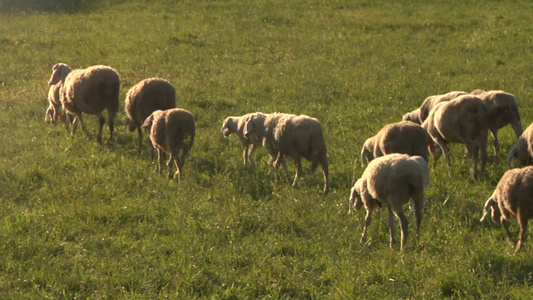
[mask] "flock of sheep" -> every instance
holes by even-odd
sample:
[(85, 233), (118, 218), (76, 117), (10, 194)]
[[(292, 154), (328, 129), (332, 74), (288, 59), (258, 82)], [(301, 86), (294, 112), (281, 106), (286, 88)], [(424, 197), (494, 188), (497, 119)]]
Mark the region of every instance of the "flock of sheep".
[[(533, 218), (533, 209), (528, 208), (533, 192), (533, 167), (527, 166), (533, 164), (533, 124), (523, 131), (515, 97), (507, 92), (476, 90), (470, 93), (455, 92), (427, 97), (418, 109), (405, 114), (402, 121), (384, 126), (377, 134), (367, 139), (362, 147), (361, 158), (363, 165), (368, 164), (364, 172), (351, 189), (349, 205), (349, 212), (365, 207), (367, 212), (361, 241), (365, 241), (373, 210), (385, 204), (389, 212), (388, 220), (391, 246), (395, 243), (393, 231), (394, 215), (401, 221), (401, 249), (407, 242), (408, 223), (403, 211), (403, 205), (412, 201), (414, 205), (418, 234), (421, 222), (422, 210), (426, 202), (424, 192), (429, 182), (428, 155), (433, 154), (435, 166), (440, 156), (444, 157), (451, 173), (451, 165), (449, 143), (464, 143), (468, 155), (473, 161), (471, 172), (474, 178), (482, 177), (485, 166), (488, 130), (493, 135), (495, 153), (499, 154), (498, 130), (509, 123), (513, 128), (518, 139), (507, 157), (508, 166), (515, 160), (527, 167), (509, 170), (503, 175), (494, 192), (485, 205), (482, 220), (492, 209), (492, 220), (501, 222), (511, 243), (507, 218), (517, 218), (520, 225), (520, 238), (516, 251), (521, 249), (526, 239), (528, 219)], [(253, 163), (252, 153), (259, 147), (264, 146), (270, 156), (269, 163), (276, 168), (282, 166), (288, 176), (285, 157), (290, 157), (295, 161), (296, 171), (292, 186), (296, 186), (302, 173), (301, 157), (311, 162), (311, 172), (321, 165), (324, 178), (324, 194), (329, 191), (329, 177), (327, 151), (322, 126), (318, 120), (309, 116), (280, 113), (267, 114), (257, 112), (239, 116), (232, 116), (225, 119), (220, 132), (226, 137), (233, 133), (237, 135), (244, 147), (243, 158), (245, 165)], [(138, 132), (138, 153), (142, 150), (143, 130), (149, 130), (151, 144), (158, 152), (158, 173), (162, 174), (166, 151), (171, 153), (167, 165), (169, 178), (180, 178), (186, 156), (193, 146), (195, 134), (195, 123), (193, 115), (184, 109), (176, 108), (176, 91), (168, 81), (158, 78), (149, 78), (138, 83), (127, 91), (125, 102), (128, 130)], [(73, 70), (65, 64), (59, 63), (54, 66), (49, 83), (49, 105), (44, 119), (56, 124), (59, 119), (73, 135), (79, 122), (87, 135), (91, 136), (83, 122), (82, 114), (95, 114), (99, 120), (97, 140), (101, 144), (103, 126), (105, 122), (102, 112), (107, 109), (110, 133), (112, 139), (114, 129), (113, 120), (119, 108), (119, 75), (114, 69), (102, 65)], [(173, 174), (172, 167), (173, 163), (178, 170)], [(478, 156), (481, 164), (478, 171)]]

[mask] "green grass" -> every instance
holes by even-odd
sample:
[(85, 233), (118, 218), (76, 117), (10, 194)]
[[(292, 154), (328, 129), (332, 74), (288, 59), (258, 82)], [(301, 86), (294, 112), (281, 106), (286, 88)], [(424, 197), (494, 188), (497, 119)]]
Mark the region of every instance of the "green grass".
[[(525, 128), (533, 121), (531, 102), (533, 62), (530, 14), (533, 4), (527, 1), (331, 1), (124, 1), (102, 0), (41, 2), (0, 0), (0, 62), (0, 202), (0, 299), (38, 298), (144, 299), (148, 298), (245, 299), (269, 298), (278, 299), (401, 299), (408, 298), (529, 299), (533, 282), (533, 247), (528, 241), (520, 254), (513, 255), (514, 248), (506, 243), (503, 228), (491, 222), (479, 223), (483, 205), (505, 170), (505, 155), (515, 141), (510, 127), (500, 131), (501, 155), (495, 158), (490, 144), (486, 175), (479, 183), (469, 179), (470, 161), (461, 162), (462, 146), (453, 146), (454, 176), (449, 175), (443, 161), (432, 171), (419, 241), (411, 234), (405, 251), (388, 247), (387, 210), (375, 214), (366, 244), (359, 244), (365, 212), (347, 216), (349, 189), (363, 171), (358, 156), (364, 140), (388, 123), (398, 121), (404, 113), (417, 107), (426, 96), (456, 90), (501, 89), (516, 95)], [(136, 153), (137, 136), (123, 128), (124, 113), (120, 110), (113, 142), (105, 126), (102, 146), (87, 138), (80, 129), (72, 138), (63, 127), (43, 123), (51, 66), (62, 61), (75, 69), (103, 63), (120, 71), (122, 100), (127, 90), (143, 78), (164, 77), (176, 87), (178, 106), (193, 112), (197, 123), (197, 136), (180, 184), (157, 175), (146, 144), (141, 157)], [(323, 197), (321, 173), (308, 174), (309, 164), (297, 190), (268, 166), (265, 149), (256, 151), (256, 167), (242, 166), (242, 148), (235, 135), (226, 140), (220, 136), (220, 125), (226, 117), (256, 111), (314, 115), (323, 124), (330, 162), (331, 193)], [(96, 133), (96, 117), (84, 117), (89, 130)], [(414, 233), (414, 214), (409, 211), (410, 233)], [(512, 222), (514, 235), (518, 226)]]

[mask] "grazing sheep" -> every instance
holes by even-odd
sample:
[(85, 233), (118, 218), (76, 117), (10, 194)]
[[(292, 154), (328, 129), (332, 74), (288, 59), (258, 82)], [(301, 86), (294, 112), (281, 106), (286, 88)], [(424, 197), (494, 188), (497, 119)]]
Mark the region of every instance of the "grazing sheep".
[[(432, 109), (428, 117), (424, 122), (422, 126), (428, 133), (433, 141), (438, 144), (442, 151), (446, 160), (450, 172), (452, 172), (448, 143), (462, 143), (466, 146), (469, 156), (473, 158), (473, 165), (471, 171), (473, 177), (481, 176), (484, 170), (486, 159), (487, 132), (488, 124), (488, 109), (486, 104), (480, 99), (471, 95), (462, 95), (451, 101), (440, 103)], [(478, 156), (478, 151), (481, 151), (481, 164), (479, 173), (476, 173)], [(440, 152), (432, 150), (434, 157), (434, 167), (440, 156)], [(430, 148), (433, 143), (430, 140)]]
[[(389, 124), (383, 127), (375, 136), (366, 140), (361, 154), (362, 163), (369, 162), (374, 158), (393, 153), (407, 154), (412, 156), (417, 155), (428, 161), (428, 152), (429, 136), (425, 129), (419, 125), (409, 121), (403, 121), (395, 123)], [(370, 155), (369, 151), (372, 151), (372, 155)]]
[(497, 131), (508, 124), (512, 126), (517, 138), (522, 134), (523, 130), (517, 104), (514, 95), (501, 91), (496, 90), (492, 91), (474, 90), (471, 94), (475, 95), (483, 101), (484, 101), (488, 108), (488, 128), (494, 140), (494, 153), (499, 155), (499, 143), (497, 135)]
[[(194, 142), (195, 132), (195, 123), (193, 115), (184, 109), (176, 108), (165, 110), (157, 110), (147, 117), (141, 128), (143, 129), (151, 127), (150, 132), (150, 138), (153, 146), (157, 149), (158, 157), (158, 174), (161, 175), (165, 158), (165, 151), (171, 151), (169, 160), (167, 164), (169, 170), (168, 177), (171, 179), (176, 176), (180, 181), (181, 177), (181, 171), (185, 162), (185, 158), (192, 147)], [(172, 161), (176, 165), (177, 171), (173, 175), (172, 170)]]
[(266, 115), (260, 112), (255, 113), (250, 113), (239, 117), (233, 116), (227, 117), (224, 121), (221, 130), (221, 132), (224, 137), (228, 137), (231, 133), (235, 133), (240, 140), (244, 148), (243, 154), (244, 164), (253, 163), (253, 159), (252, 154), (257, 148), (261, 146), (262, 142), (262, 138), (259, 134), (255, 133), (251, 134), (247, 137), (244, 136), (244, 131), (246, 120), (250, 117), (260, 118), (264, 120), (266, 117)]
[(510, 151), (508, 155), (506, 165), (510, 166), (512, 160), (517, 160), (522, 166), (533, 165), (533, 124), (532, 122), (519, 137)]
[(463, 95), (467, 95), (468, 93), (461, 91), (453, 91), (445, 94), (439, 95), (430, 96), (425, 99), (421, 105), (419, 109), (420, 110), (419, 114), (420, 124), (424, 122), (428, 117), (431, 110), (438, 104), (443, 102), (447, 102), (456, 98)]
[(176, 107), (176, 93), (174, 88), (171, 83), (164, 79), (158, 78), (149, 78), (141, 81), (129, 89), (126, 95), (125, 102), (125, 110), (127, 123), (129, 131), (137, 130), (139, 139), (138, 144), (138, 152), (140, 155), (142, 148), (142, 141), (143, 135), (141, 127), (148, 116), (157, 110), (164, 110), (174, 108)]
[[(109, 67), (100, 65), (87, 68), (72, 70), (63, 80), (58, 72), (59, 68), (55, 69), (49, 84), (50, 86), (61, 81), (60, 97), (63, 109), (68, 114), (75, 117), (72, 123), (72, 133), (74, 135), (78, 121), (89, 138), (90, 134), (86, 128), (82, 118), (82, 113), (93, 114), (97, 115), (99, 122), (99, 128), (97, 138), (98, 143), (101, 143), (102, 129), (106, 119), (102, 116), (102, 111), (107, 108), (108, 112), (110, 133), (110, 137), (112, 140), (114, 126), (113, 120), (118, 110), (119, 104), (119, 88), (120, 82), (118, 73), (113, 69)], [(68, 129), (68, 122), (65, 123)]]
[(517, 219), (520, 227), (519, 241), (516, 248), (515, 252), (518, 252), (526, 241), (528, 220), (533, 218), (533, 166), (528, 166), (521, 169), (513, 169), (509, 170), (503, 175), (490, 198), (486, 201), (482, 217), (480, 221), (484, 220), (490, 209), (492, 212), (492, 221), (501, 223), (506, 233), (508, 242), (514, 244), (509, 231), (509, 224), (508, 219), (513, 218)]
[(60, 90), (64, 81), (67, 76), (72, 70), (66, 64), (60, 63), (53, 66), (53, 72), (48, 84), (50, 87), (48, 95), (49, 106), (45, 114), (45, 122), (50, 121), (56, 126), (58, 118), (63, 124), (65, 121), (65, 116), (63, 111), (62, 113), (62, 106), (60, 96)]
[[(320, 163), (323, 170), (324, 180), (324, 193), (328, 193), (329, 189), (328, 179), (329, 175), (327, 155), (327, 149), (323, 135), (322, 126), (318, 120), (309, 116), (301, 115), (300, 116), (289, 114), (274, 113), (267, 116), (264, 122), (263, 146), (273, 155), (277, 155), (273, 165), (276, 169), (281, 164), (285, 155), (293, 158), (297, 168), (295, 177), (293, 183), (294, 188), (298, 184), (298, 180), (301, 176), (302, 172), (301, 158), (303, 157), (312, 163), (310, 170), (313, 172)], [(251, 122), (246, 122), (245, 137), (254, 130), (255, 123)]]
[(389, 214), (388, 219), (388, 224), (390, 236), (390, 246), (392, 247), (395, 242), (393, 230), (393, 214), (400, 220), (401, 228), (401, 249), (404, 249), (407, 241), (408, 231), (408, 222), (403, 210), (403, 205), (408, 203), (411, 198), (414, 203), (417, 229), (416, 228), (417, 237), (419, 233), (422, 215), (422, 210), (425, 204), (425, 199), (424, 190), (429, 181), (429, 174), (426, 161), (421, 157), (402, 154), (389, 154), (375, 159), (369, 163), (363, 174), (357, 181), (352, 188), (349, 203), (349, 214), (354, 210), (358, 210), (364, 205), (367, 212), (366, 214), (364, 227), (362, 235), (361, 242), (366, 242), (367, 229), (371, 222), (371, 215), (373, 210), (382, 206), (383, 203), (387, 204)]

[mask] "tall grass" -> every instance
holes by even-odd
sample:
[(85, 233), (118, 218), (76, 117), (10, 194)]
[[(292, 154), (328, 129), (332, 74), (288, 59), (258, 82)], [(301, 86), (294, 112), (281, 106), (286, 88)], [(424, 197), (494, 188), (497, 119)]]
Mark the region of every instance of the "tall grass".
[[(399, 120), (402, 114), (417, 107), (426, 96), (454, 90), (503, 89), (516, 95), (524, 126), (531, 124), (532, 25), (529, 14), (533, 5), (527, 1), (395, 1), (145, 1), (129, 1), (80, 1), (88, 6), (23, 9), (0, 0), (0, 62), (0, 200), (0, 295), (4, 298), (208, 298), (220, 299), (291, 298), (529, 298), (533, 277), (529, 242), (518, 256), (505, 241), (503, 230), (497, 224), (479, 222), (482, 206), (505, 170), (504, 156), (516, 139), (509, 127), (501, 131), (502, 156), (494, 157), (490, 147), (486, 176), (479, 182), (469, 179), (469, 160), (462, 161), (462, 146), (452, 146), (454, 174), (450, 175), (442, 161), (432, 170), (419, 240), (411, 233), (406, 250), (389, 249), (386, 211), (375, 215), (366, 244), (358, 243), (365, 213), (347, 216), (348, 190), (363, 171), (358, 156), (362, 143), (385, 124)], [(136, 152), (137, 136), (118, 125), (112, 142), (105, 126), (102, 146), (80, 132), (71, 137), (63, 127), (43, 123), (51, 67), (61, 61), (75, 68), (106, 63), (120, 72), (122, 100), (130, 86), (147, 77), (164, 77), (176, 87), (178, 105), (194, 113), (197, 124), (197, 136), (180, 184), (156, 175), (147, 145), (140, 156)], [(329, 153), (332, 193), (321, 196), (322, 174), (307, 172), (296, 190), (268, 165), (265, 150), (257, 150), (255, 167), (243, 167), (241, 146), (236, 137), (222, 138), (218, 132), (225, 117), (256, 111), (314, 115), (323, 125)], [(97, 118), (89, 115), (84, 118), (89, 129), (96, 133)], [(120, 111), (116, 124), (125, 119)], [(295, 165), (287, 161), (292, 174)], [(412, 212), (407, 217), (414, 224)]]

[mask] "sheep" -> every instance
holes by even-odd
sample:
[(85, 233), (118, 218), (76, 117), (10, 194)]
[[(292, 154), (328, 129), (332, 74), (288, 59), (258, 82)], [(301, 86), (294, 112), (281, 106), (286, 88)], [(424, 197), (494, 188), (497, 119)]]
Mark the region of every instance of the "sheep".
[[(127, 123), (129, 131), (137, 130), (139, 139), (138, 144), (138, 153), (140, 154), (142, 150), (142, 145), (143, 133), (141, 127), (148, 116), (157, 110), (164, 110), (174, 108), (176, 107), (176, 92), (171, 83), (164, 79), (158, 78), (149, 78), (141, 81), (129, 89), (126, 95), (125, 102), (126, 123)], [(153, 150), (152, 152), (152, 159), (153, 157)]]
[[(450, 173), (452, 172), (448, 143), (462, 143), (466, 146), (469, 156), (473, 157), (473, 165), (471, 171), (474, 178), (482, 176), (485, 167), (488, 123), (488, 109), (486, 104), (480, 99), (472, 95), (462, 95), (451, 101), (439, 103), (431, 111), (427, 119), (423, 122), (422, 127), (427, 131), (431, 138), (430, 145), (430, 149), (434, 157), (434, 168), (440, 156), (440, 152), (436, 151), (433, 147), (433, 142), (437, 143), (442, 150), (448, 166)], [(478, 150), (481, 154), (481, 164), (479, 173), (476, 173), (478, 156)]]
[(64, 123), (65, 119), (64, 113), (62, 111), (62, 106), (60, 96), (60, 90), (62, 86), (62, 83), (65, 79), (67, 75), (71, 72), (71, 68), (65, 64), (60, 63), (53, 66), (53, 72), (48, 84), (50, 86), (49, 90), (48, 97), (49, 106), (45, 114), (45, 122), (49, 121), (56, 125), (58, 119)]
[(519, 241), (516, 247), (515, 253), (519, 252), (526, 241), (528, 220), (533, 218), (533, 204), (532, 200), (533, 192), (533, 166), (528, 166), (520, 169), (513, 169), (509, 170), (503, 175), (490, 198), (485, 202), (483, 213), (480, 221), (483, 221), (491, 209), (492, 221), (501, 223), (506, 233), (508, 242), (513, 246), (514, 243), (509, 231), (509, 224), (508, 219), (513, 218), (517, 219), (520, 227)]
[[(325, 194), (329, 192), (329, 175), (327, 155), (327, 149), (324, 138), (322, 126), (317, 119), (304, 115), (299, 115), (275, 113), (267, 115), (264, 124), (264, 132), (263, 145), (272, 155), (277, 154), (273, 166), (277, 168), (282, 164), (284, 156), (288, 156), (293, 158), (297, 168), (292, 187), (296, 187), (302, 172), (301, 157), (305, 158), (312, 163), (310, 169), (312, 173), (320, 163), (323, 170), (324, 182), (324, 188), (323, 190)], [(247, 122), (245, 126), (245, 137), (254, 130), (254, 122)]]
[(254, 116), (257, 118), (265, 119), (266, 115), (260, 112), (256, 113), (252, 113), (246, 114), (242, 116), (231, 116), (226, 118), (223, 122), (221, 130), (222, 135), (227, 138), (230, 134), (235, 133), (238, 137), (244, 147), (243, 156), (244, 161), (244, 165), (247, 165), (248, 163), (253, 164), (253, 159), (252, 155), (255, 150), (262, 145), (262, 139), (260, 135), (256, 133), (251, 134), (247, 137), (244, 136), (244, 131), (246, 120), (250, 117)]
[[(55, 69), (49, 84), (50, 86), (61, 81), (60, 97), (63, 109), (67, 113), (71, 116), (75, 116), (72, 125), (72, 129), (71, 133), (74, 134), (78, 123), (79, 122), (87, 136), (91, 136), (84, 123), (82, 117), (82, 113), (93, 114), (97, 115), (99, 122), (99, 128), (96, 142), (101, 143), (102, 129), (106, 119), (102, 115), (102, 111), (107, 108), (108, 112), (110, 133), (110, 139), (112, 139), (114, 126), (113, 120), (118, 110), (119, 104), (119, 89), (120, 81), (118, 73), (113, 69), (106, 66), (99, 65), (81, 69), (72, 70), (63, 80), (57, 71), (61, 68)], [(69, 123), (65, 122), (67, 129)]]
[(470, 93), (475, 95), (483, 101), (484, 101), (488, 108), (488, 128), (493, 138), (494, 148), (494, 153), (498, 156), (500, 149), (497, 134), (498, 130), (510, 123), (517, 138), (522, 134), (523, 130), (517, 104), (514, 95), (501, 91), (496, 90), (490, 91), (485, 91), (477, 89)]
[(508, 154), (506, 163), (509, 168), (511, 161), (516, 160), (523, 166), (533, 165), (533, 123), (531, 123), (520, 136), (517, 140)]
[[(179, 108), (175, 108), (164, 110), (157, 110), (147, 117), (141, 128), (144, 129), (151, 127), (150, 132), (150, 137), (153, 147), (157, 148), (158, 158), (158, 174), (161, 175), (165, 158), (165, 151), (171, 151), (169, 160), (167, 164), (169, 172), (167, 176), (171, 179), (175, 177), (180, 181), (185, 158), (193, 146), (195, 134), (195, 123), (193, 115), (189, 111)], [(172, 165), (173, 161), (176, 166), (177, 170), (174, 175), (172, 172)]]
[(419, 125), (409, 121), (402, 121), (395, 123), (389, 124), (385, 126), (374, 136), (366, 140), (361, 153), (362, 165), (370, 161), (374, 158), (393, 153), (399, 153), (411, 155), (417, 155), (428, 161), (428, 152), (429, 136), (425, 129)]
[(414, 110), (403, 115), (402, 120), (405, 121), (409, 121), (419, 125), (421, 124), (420, 119), (420, 110), (419, 108), (415, 110)]
[(429, 175), (427, 163), (422, 157), (395, 153), (376, 158), (370, 162), (360, 178), (356, 182), (351, 190), (349, 202), (349, 215), (354, 209), (359, 210), (364, 204), (366, 211), (365, 222), (361, 239), (361, 242), (365, 242), (367, 235), (367, 229), (371, 222), (371, 215), (373, 210), (379, 207), (386, 202), (389, 214), (388, 219), (388, 224), (390, 236), (390, 248), (395, 244), (395, 240), (393, 230), (393, 214), (400, 220), (401, 230), (401, 249), (404, 249), (407, 241), (408, 231), (408, 222), (403, 210), (403, 205), (409, 203), (410, 198), (414, 202), (417, 230), (416, 231), (417, 237), (419, 234), (422, 216), (422, 210), (426, 202), (424, 189), (429, 182)]

